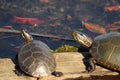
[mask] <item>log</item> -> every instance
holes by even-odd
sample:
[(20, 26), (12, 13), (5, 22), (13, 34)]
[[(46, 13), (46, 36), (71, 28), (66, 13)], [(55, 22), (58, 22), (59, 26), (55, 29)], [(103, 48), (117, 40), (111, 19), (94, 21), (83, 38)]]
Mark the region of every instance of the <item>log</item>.
[[(29, 33), (33, 36), (41, 37), (48, 38), (49, 38), (61, 40), (72, 41), (76, 41), (73, 39), (63, 38), (58, 36), (50, 35), (41, 34), (33, 33)], [(0, 33), (9, 33), (20, 34), (20, 31), (8, 29), (0, 28)]]
[[(65, 52), (61, 53), (56, 53), (54, 54), (56, 62), (57, 65), (56, 70), (57, 71), (63, 72), (64, 75), (61, 77), (56, 77), (52, 75), (45, 77), (44, 77), (40, 80), (83, 80), (78, 77), (84, 77), (87, 78), (85, 77), (89, 78), (92, 74), (92, 76), (96, 75), (95, 76), (113, 75), (118, 75), (118, 73), (116, 72), (111, 71), (107, 69), (103, 68), (99, 66), (97, 66), (95, 71), (91, 73), (85, 73), (85, 67), (82, 61), (83, 57), (84, 56), (80, 53), (76, 52)], [(0, 80), (37, 80), (37, 79), (29, 76), (23, 75), (25, 76), (17, 76), (14, 71), (15, 69), (15, 65), (11, 59), (5, 58), (0, 58)], [(88, 79), (86, 80), (90, 80), (92, 79)], [(85, 80), (87, 79), (82, 79)]]

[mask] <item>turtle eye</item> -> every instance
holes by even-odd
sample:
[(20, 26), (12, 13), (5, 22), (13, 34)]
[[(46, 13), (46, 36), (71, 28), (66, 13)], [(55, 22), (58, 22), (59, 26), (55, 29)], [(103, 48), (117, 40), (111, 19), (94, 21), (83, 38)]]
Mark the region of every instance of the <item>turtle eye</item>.
[(85, 33), (84, 35), (81, 31), (79, 34), (84, 37), (87, 35)]

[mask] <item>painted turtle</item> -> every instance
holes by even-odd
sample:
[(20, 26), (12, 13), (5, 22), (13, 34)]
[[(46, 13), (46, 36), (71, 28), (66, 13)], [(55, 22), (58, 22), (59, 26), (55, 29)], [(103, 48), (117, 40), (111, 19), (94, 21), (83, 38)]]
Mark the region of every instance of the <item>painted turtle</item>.
[(118, 32), (112, 32), (97, 36), (97, 38), (96, 36), (94, 40), (93, 40), (85, 34), (84, 34), (80, 32), (73, 32), (73, 36), (76, 41), (85, 46), (90, 48), (89, 52), (91, 56), (88, 60), (87, 58), (87, 60), (89, 64), (86, 69), (89, 73), (90, 72), (95, 70), (95, 63), (96, 63), (109, 69), (111, 69), (119, 72), (120, 70), (120, 33)]
[(50, 51), (50, 49), (46, 44), (42, 42), (37, 40), (33, 40), (32, 36), (27, 33), (23, 28), (21, 31), (21, 33), (23, 37), (26, 41), (26, 43), (24, 43), (21, 47), (20, 51), (18, 55), (18, 61), (20, 69), (25, 73), (31, 76), (39, 78), (43, 76), (47, 76), (52, 74), (58, 77), (62, 75), (62, 73), (61, 72), (57, 72), (55, 71), (56, 65), (54, 57)]

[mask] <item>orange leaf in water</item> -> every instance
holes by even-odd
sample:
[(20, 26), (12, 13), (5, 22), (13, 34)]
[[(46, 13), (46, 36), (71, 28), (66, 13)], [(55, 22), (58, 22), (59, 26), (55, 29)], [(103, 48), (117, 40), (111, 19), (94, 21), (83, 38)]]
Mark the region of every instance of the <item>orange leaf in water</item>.
[(97, 24), (95, 24), (83, 22), (83, 26), (87, 29), (92, 32), (103, 34), (107, 32), (106, 31), (105, 27), (101, 26)]
[(120, 10), (120, 5), (116, 5), (118, 6), (110, 6), (104, 7), (105, 11), (109, 12), (118, 11)]
[(44, 20), (37, 18), (30, 18), (22, 17), (14, 16), (12, 20), (12, 22), (16, 23), (27, 24), (33, 25), (36, 24), (44, 24), (46, 22)]

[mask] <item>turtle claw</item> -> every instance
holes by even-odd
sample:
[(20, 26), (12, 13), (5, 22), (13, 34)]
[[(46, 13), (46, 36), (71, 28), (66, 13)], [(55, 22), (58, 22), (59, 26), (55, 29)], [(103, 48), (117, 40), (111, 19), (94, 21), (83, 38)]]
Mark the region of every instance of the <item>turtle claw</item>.
[(51, 74), (57, 77), (60, 77), (64, 74), (61, 72), (57, 72), (55, 71)]

